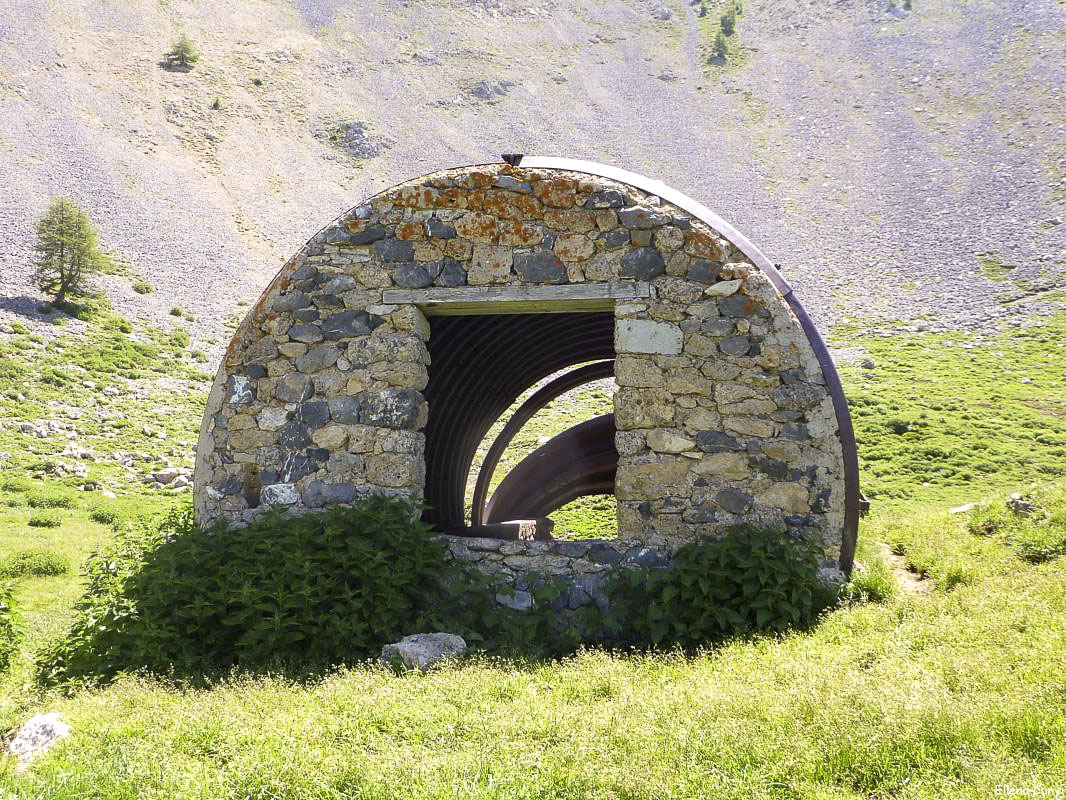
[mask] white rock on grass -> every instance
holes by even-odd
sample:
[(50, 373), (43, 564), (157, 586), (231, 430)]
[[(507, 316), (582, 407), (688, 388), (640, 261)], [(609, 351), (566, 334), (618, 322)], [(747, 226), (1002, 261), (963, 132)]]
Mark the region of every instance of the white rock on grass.
[(58, 741), (70, 735), (71, 727), (62, 721), (58, 714), (53, 712), (34, 716), (21, 727), (9, 745), (8, 750), (18, 761), (15, 771), (20, 772), (28, 768), (34, 759), (48, 750)]
[(408, 635), (398, 642), (385, 645), (381, 653), (381, 661), (384, 666), (394, 668), (418, 669), (425, 671), (441, 660), (461, 655), (467, 650), (466, 640), (456, 634), (438, 633)]

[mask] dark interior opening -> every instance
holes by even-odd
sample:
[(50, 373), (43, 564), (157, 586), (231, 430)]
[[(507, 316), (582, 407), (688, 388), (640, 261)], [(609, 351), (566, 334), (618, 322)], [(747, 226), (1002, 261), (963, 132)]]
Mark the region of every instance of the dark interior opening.
[(516, 468), (499, 488), (509, 483), (511, 488), (488, 505), (481, 526), (467, 527), (464, 510), (466, 482), (477, 448), (495, 421), (529, 388), (550, 375), (575, 365), (614, 359), (614, 313), (608, 311), (579, 313), (505, 314), (431, 317), (429, 382), (424, 393), (430, 407), (426, 431), (426, 510), (422, 517), (443, 532), (462, 535), (498, 536), (489, 523), (537, 516), (552, 504), (586, 494), (612, 494), (618, 453), (614, 450), (613, 415), (588, 421), (561, 434)]

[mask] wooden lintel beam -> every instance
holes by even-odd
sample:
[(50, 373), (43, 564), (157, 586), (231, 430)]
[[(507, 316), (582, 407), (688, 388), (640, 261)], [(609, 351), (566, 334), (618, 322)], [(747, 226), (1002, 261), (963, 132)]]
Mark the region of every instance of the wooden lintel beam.
[(650, 298), (650, 286), (646, 281), (594, 283), (536, 286), (520, 285), (414, 289), (384, 290), (383, 301), (386, 305), (408, 304), (418, 305), (426, 315), (511, 314), (575, 312), (612, 310), (616, 303)]

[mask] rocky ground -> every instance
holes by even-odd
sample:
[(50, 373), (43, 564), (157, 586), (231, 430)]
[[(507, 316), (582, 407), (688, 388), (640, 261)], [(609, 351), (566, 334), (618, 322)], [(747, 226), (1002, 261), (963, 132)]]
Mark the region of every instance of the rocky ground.
[[(104, 245), (128, 262), (127, 272), (102, 282), (118, 312), (168, 327), (181, 323), (216, 362), (233, 322), (287, 256), (330, 219), (368, 194), (421, 172), (455, 164), (495, 160), (505, 151), (574, 156), (610, 163), (660, 178), (715, 208), (779, 263), (819, 323), (901, 321), (917, 328), (973, 327), (1061, 303), (1064, 265), (1066, 7), (1055, 0), (978, 1), (914, 0), (910, 11), (884, 0), (748, 2), (739, 21), (732, 64), (707, 64), (707, 21), (721, 10), (712, 0), (707, 17), (679, 0), (580, 2), (336, 0), (262, 0), (240, 4), (92, 0), (60, 7), (42, 0), (20, 0), (0, 20), (0, 197), (0, 318), (40, 328), (39, 295), (31, 286), (32, 224), (54, 193), (73, 195), (98, 222)], [(191, 72), (165, 69), (160, 56), (183, 30), (198, 43), (204, 58)], [(147, 295), (131, 289), (138, 275), (155, 289)], [(195, 322), (168, 314), (175, 306), (192, 313)]]

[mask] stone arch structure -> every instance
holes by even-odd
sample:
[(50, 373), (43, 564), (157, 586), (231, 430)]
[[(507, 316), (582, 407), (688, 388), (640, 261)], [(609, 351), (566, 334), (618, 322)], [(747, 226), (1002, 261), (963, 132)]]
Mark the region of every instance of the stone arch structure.
[[(451, 553), (519, 585), (530, 569), (567, 575), (572, 608), (596, 598), (599, 577), (610, 564), (664, 565), (679, 545), (740, 522), (777, 527), (817, 542), (826, 551), (825, 577), (841, 581), (852, 565), (860, 501), (855, 445), (845, 397), (826, 347), (789, 285), (767, 259), (738, 232), (702, 205), (654, 180), (606, 166), (566, 159), (507, 156), (504, 163), (444, 170), (389, 188), (345, 213), (317, 234), (285, 265), (238, 328), (227, 350), (208, 400), (197, 453), (195, 500), (198, 522), (245, 523), (271, 505), (299, 513), (378, 491), (425, 497), (428, 519), (444, 532)], [(471, 458), (490, 425), (531, 385), (567, 367), (612, 361), (617, 387), (613, 419), (572, 432), (575, 442), (595, 442), (588, 472), (602, 486), (608, 452), (618, 510), (617, 541), (515, 541), (465, 536), (462, 502)]]

